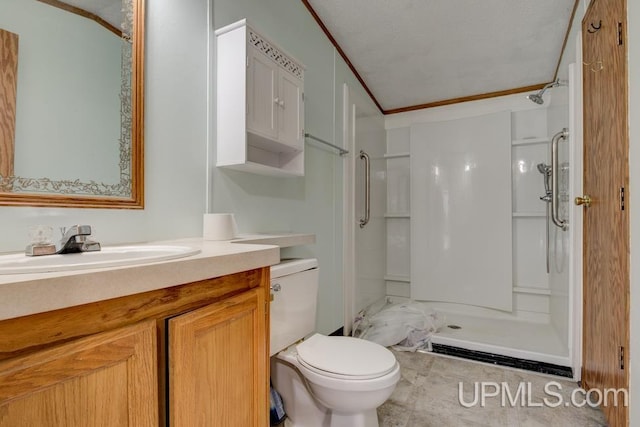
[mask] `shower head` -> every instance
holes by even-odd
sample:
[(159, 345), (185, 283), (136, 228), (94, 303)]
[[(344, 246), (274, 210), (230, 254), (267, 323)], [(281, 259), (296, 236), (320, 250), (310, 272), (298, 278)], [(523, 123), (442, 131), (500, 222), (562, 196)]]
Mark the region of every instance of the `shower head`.
[(541, 105), (545, 102), (544, 101), (541, 95), (537, 94), (531, 94), (527, 96), (527, 98), (537, 104)]
[(551, 173), (551, 168), (550, 166), (543, 163), (540, 163), (536, 165), (539, 172), (545, 175), (547, 175)]
[(566, 81), (563, 81), (559, 79), (554, 80), (556, 81), (546, 84), (538, 93), (526, 95), (528, 99), (537, 104), (541, 105), (545, 102), (542, 96), (546, 90), (552, 88), (560, 86), (566, 85)]

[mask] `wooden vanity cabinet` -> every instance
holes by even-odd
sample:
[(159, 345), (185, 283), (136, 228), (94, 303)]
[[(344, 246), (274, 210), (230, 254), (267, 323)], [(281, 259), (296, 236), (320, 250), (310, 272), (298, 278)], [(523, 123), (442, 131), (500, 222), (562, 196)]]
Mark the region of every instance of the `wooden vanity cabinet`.
[(0, 426), (159, 426), (268, 426), (269, 360), (268, 302), (269, 267), (245, 272), (159, 290), (19, 318), (0, 321)]
[(81, 427), (93, 425), (144, 426), (152, 427), (158, 425), (156, 366), (156, 343), (155, 322), (149, 321), (98, 334), (0, 363), (0, 426), (58, 426)]
[(265, 386), (269, 380), (265, 355), (269, 353), (266, 347), (265, 301), (262, 289), (254, 289), (169, 320), (168, 330), (169, 386), (169, 417), (171, 426), (263, 426), (267, 409), (264, 404)]

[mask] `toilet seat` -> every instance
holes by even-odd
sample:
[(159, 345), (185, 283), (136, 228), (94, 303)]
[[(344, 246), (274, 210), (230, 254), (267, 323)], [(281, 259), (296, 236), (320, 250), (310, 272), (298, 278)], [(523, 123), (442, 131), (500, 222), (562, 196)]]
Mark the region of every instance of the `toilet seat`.
[(394, 355), (389, 350), (378, 344), (357, 338), (336, 336), (326, 336), (319, 334), (315, 334), (303, 342), (297, 345), (297, 361), (307, 369), (319, 375), (346, 380), (365, 380), (383, 377), (396, 369), (397, 363)]

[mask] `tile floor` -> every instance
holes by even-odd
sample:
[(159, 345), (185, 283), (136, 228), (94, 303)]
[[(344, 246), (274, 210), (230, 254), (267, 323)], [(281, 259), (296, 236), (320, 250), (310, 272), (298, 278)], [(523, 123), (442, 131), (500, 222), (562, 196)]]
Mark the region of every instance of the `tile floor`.
[[(377, 410), (381, 427), (446, 427), (469, 426), (541, 427), (554, 426), (570, 427), (607, 426), (601, 410), (587, 406), (579, 407), (564, 404), (570, 401), (570, 397), (577, 384), (569, 380), (456, 359), (425, 353), (394, 352), (401, 366), (402, 377), (390, 399)], [(462, 382), (462, 401), (469, 406), (482, 394), (473, 392), (476, 382), (487, 382), (487, 391), (491, 392), (495, 390), (493, 383), (506, 383), (502, 388), (505, 392), (495, 397), (487, 397), (483, 408), (479, 403), (467, 408), (459, 402), (459, 383)], [(530, 387), (531, 395), (521, 399), (516, 397), (520, 382), (526, 383), (523, 387)], [(545, 400), (553, 405), (563, 399), (563, 403), (553, 408), (541, 406)], [(547, 388), (554, 395), (545, 393), (544, 386), (551, 381), (556, 382)], [(514, 400), (525, 404), (508, 405), (509, 395)], [(582, 402), (583, 395), (576, 394), (577, 402)], [(501, 403), (502, 394), (507, 403), (504, 407)]]

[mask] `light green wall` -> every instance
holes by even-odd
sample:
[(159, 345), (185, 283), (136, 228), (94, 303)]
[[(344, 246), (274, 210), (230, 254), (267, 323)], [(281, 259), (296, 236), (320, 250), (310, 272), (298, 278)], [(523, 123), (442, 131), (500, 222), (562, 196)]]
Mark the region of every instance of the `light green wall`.
[[(18, 55), (16, 136), (14, 163), (16, 175), (33, 178), (45, 177), (56, 180), (78, 178), (85, 182), (92, 180), (116, 185), (120, 179), (119, 163), (121, 55), (121, 38), (94, 21), (35, 0), (1, 0), (0, 5), (0, 28), (18, 35)], [(97, 157), (104, 161), (96, 162)]]
[(145, 142), (145, 210), (99, 209), (64, 209), (17, 207), (0, 207), (0, 251), (22, 251), (27, 243), (27, 230), (30, 225), (44, 224), (56, 227), (82, 223), (93, 225), (96, 239), (105, 244), (157, 240), (202, 235), (202, 214), (205, 210), (206, 159), (207, 147), (207, 72), (209, 0), (146, 0)]
[(240, 231), (296, 231), (317, 233), (317, 244), (283, 251), (285, 255), (317, 257), (321, 264), (318, 330), (329, 333), (342, 325), (342, 159), (333, 152), (313, 143), (306, 144), (305, 178), (271, 178), (215, 168), (215, 114), (215, 88), (210, 85), (216, 76), (207, 74), (211, 66), (209, 47), (214, 29), (247, 17), (257, 29), (305, 64), (306, 131), (322, 138), (342, 145), (342, 85), (345, 81), (356, 90), (363, 90), (300, 1), (276, 0), (147, 0), (147, 14), (145, 120), (145, 209), (141, 211), (93, 209), (63, 209), (0, 207), (0, 251), (21, 251), (27, 243), (27, 230), (30, 225), (44, 224), (56, 227), (80, 223), (92, 224), (98, 241), (108, 244), (200, 236), (202, 229), (202, 214), (207, 210), (236, 212)]
[[(342, 158), (334, 151), (312, 142), (306, 144), (305, 161), (305, 176), (301, 178), (275, 178), (222, 169), (211, 168), (211, 207), (213, 212), (235, 212), (240, 232), (267, 231), (294, 231), (315, 233), (318, 239), (315, 245), (283, 251), (284, 256), (318, 257), (320, 268), (320, 285), (318, 309), (318, 331), (327, 334), (342, 326), (343, 301), (342, 286)], [(217, 29), (246, 17), (254, 28), (305, 65), (305, 132), (342, 146), (342, 86), (345, 82), (356, 89), (361, 87), (300, 0), (214, 0), (214, 28)], [(215, 153), (211, 153), (211, 162), (215, 165)], [(209, 117), (215, 121), (215, 112)]]

